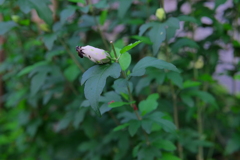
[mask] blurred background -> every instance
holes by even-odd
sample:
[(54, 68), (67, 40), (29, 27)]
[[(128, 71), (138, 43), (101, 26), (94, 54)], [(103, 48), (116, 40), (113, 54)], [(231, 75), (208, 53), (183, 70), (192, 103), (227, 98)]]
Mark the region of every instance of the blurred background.
[[(159, 93), (158, 110), (165, 113), (169, 119), (173, 121), (173, 110), (172, 95), (176, 95), (176, 102), (178, 106), (179, 124), (177, 133), (166, 134), (159, 128), (153, 128), (153, 134), (168, 139), (174, 144), (180, 143), (183, 149), (183, 156), (157, 158), (163, 160), (196, 159), (202, 147), (204, 160), (240, 160), (240, 76), (239, 72), (240, 42), (240, 0), (103, 0), (0, 0), (0, 142), (0, 160), (70, 160), (147, 159), (151, 152), (141, 152), (141, 156), (134, 156), (133, 150), (142, 139), (141, 133), (132, 138), (127, 132), (112, 132), (113, 128), (124, 121), (124, 110), (102, 111), (103, 115), (99, 117), (94, 113), (85, 99), (83, 87), (80, 83), (82, 73), (95, 64), (85, 58), (79, 58), (75, 50), (76, 46), (90, 45), (110, 51), (109, 41), (114, 41), (115, 46), (120, 48), (141, 39), (142, 43), (131, 51), (132, 61), (130, 69), (142, 58), (146, 56), (153, 56), (173, 63), (181, 72), (181, 78), (177, 79), (172, 92), (167, 78), (160, 80), (156, 78), (146, 81), (141, 79), (133, 78), (134, 97), (140, 101), (154, 91)], [(149, 33), (140, 33), (144, 25), (151, 22), (164, 23), (172, 17), (177, 27), (172, 28), (172, 35), (168, 42), (163, 42), (157, 53), (153, 52), (154, 41)], [(110, 101), (110, 91), (114, 90), (113, 80), (109, 78), (100, 101), (100, 106), (105, 107)], [(201, 91), (194, 97), (184, 96), (189, 86)], [(164, 8), (166, 15), (165, 19), (159, 20), (155, 15), (157, 8)], [(178, 155), (179, 150), (169, 150), (173, 155)], [(168, 51), (172, 53), (170, 60), (165, 53)], [(198, 112), (197, 106), (201, 106), (201, 113)], [(202, 123), (197, 122), (200, 115)], [(202, 130), (198, 130), (201, 123)], [(200, 97), (201, 101), (195, 98)], [(151, 75), (150, 71), (146, 74)]]

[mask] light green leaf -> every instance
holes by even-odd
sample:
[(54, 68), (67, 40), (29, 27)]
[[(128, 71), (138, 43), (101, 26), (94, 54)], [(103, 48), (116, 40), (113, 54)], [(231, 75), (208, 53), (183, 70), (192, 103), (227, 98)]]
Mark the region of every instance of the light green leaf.
[(35, 74), (31, 80), (31, 89), (30, 87), (31, 91), (31, 95), (34, 96), (40, 89), (44, 83), (47, 76), (47, 72), (40, 72), (36, 74), (36, 76)]
[(121, 0), (119, 6), (118, 13), (118, 17), (122, 19), (122, 17), (123, 19), (126, 13), (130, 7), (132, 2), (132, 0)]
[(84, 89), (84, 93), (87, 100), (89, 100), (91, 107), (99, 114), (100, 114), (99, 110), (98, 101), (99, 98), (101, 93), (102, 93), (103, 89), (105, 86), (107, 77), (112, 76), (110, 77), (117, 78), (120, 76), (121, 69), (119, 65), (120, 64), (114, 63), (112, 64), (100, 65), (96, 65), (92, 67), (85, 72), (82, 77), (81, 84), (82, 84), (86, 81)]
[(119, 59), (119, 63), (123, 71), (124, 71), (128, 68), (131, 63), (131, 55), (127, 52), (125, 52), (125, 53), (121, 55)]
[(159, 159), (157, 160), (181, 160), (181, 159), (177, 157), (170, 153), (162, 153), (162, 157)]
[(5, 0), (0, 0), (0, 5), (2, 5), (3, 4)]
[(152, 45), (153, 44), (149, 38), (144, 36), (143, 36), (133, 35), (135, 36), (131, 36), (131, 38), (138, 40), (146, 44)]
[(108, 10), (104, 10), (101, 12), (100, 19), (100, 23), (102, 26), (105, 22), (107, 17)]
[(177, 148), (175, 146), (171, 141), (167, 140), (160, 139), (158, 140), (153, 142), (152, 144), (157, 147), (157, 148), (166, 150), (167, 151), (173, 151)]
[(197, 81), (193, 81), (187, 80), (189, 81), (185, 81), (183, 84), (183, 88), (186, 88), (199, 86), (203, 83)]
[(133, 137), (134, 136), (141, 125), (141, 122), (138, 120), (131, 120), (129, 123), (129, 125), (128, 130), (131, 136)]
[(157, 100), (159, 97), (160, 96), (156, 93), (154, 94), (149, 95), (147, 99), (140, 102), (139, 105), (139, 110), (141, 111), (141, 115), (143, 116), (148, 113), (156, 109), (158, 105)]
[(176, 85), (180, 88), (182, 88), (182, 84), (183, 80), (182, 76), (178, 73), (176, 72), (171, 72), (173, 71), (167, 73), (167, 77)]
[(16, 26), (18, 25), (16, 23), (12, 21), (7, 21), (9, 22), (0, 22), (0, 35), (3, 35), (9, 31)]
[(137, 41), (133, 43), (126, 46), (122, 49), (120, 51), (121, 55), (122, 54), (130, 50), (136, 46), (140, 43), (141, 43), (141, 41)]
[(149, 32), (150, 39), (153, 44), (152, 46), (153, 50), (153, 53), (155, 56), (158, 52), (162, 42), (165, 40), (166, 36), (166, 30), (164, 26), (164, 25), (159, 24), (155, 24), (151, 30)]
[(128, 125), (129, 127), (129, 123), (125, 123), (123, 124), (118, 126), (113, 129), (113, 131), (118, 131), (123, 129), (127, 127)]
[(162, 60), (157, 59), (153, 57), (145, 57), (139, 61), (134, 67), (131, 74), (129, 75), (134, 76), (141, 76), (145, 74), (147, 66), (148, 67), (154, 67), (160, 69), (165, 69), (177, 72), (179, 72), (179, 71), (173, 64), (166, 62)]
[(43, 2), (39, 3), (39, 1), (33, 0), (29, 0), (29, 1), (32, 5), (34, 9), (36, 9), (37, 12), (39, 17), (43, 20), (46, 21), (44, 22), (50, 25), (52, 22), (53, 21), (52, 16), (52, 12), (48, 6), (48, 4)]
[(135, 103), (135, 101), (134, 101), (130, 103), (128, 102), (114, 102), (108, 105), (108, 107), (113, 108), (115, 108), (120, 107), (124, 105), (128, 105), (132, 103)]
[(75, 65), (70, 65), (69, 67), (64, 70), (64, 74), (67, 79), (71, 82), (73, 82), (77, 77), (80, 73), (80, 71), (78, 67), (74, 64)]

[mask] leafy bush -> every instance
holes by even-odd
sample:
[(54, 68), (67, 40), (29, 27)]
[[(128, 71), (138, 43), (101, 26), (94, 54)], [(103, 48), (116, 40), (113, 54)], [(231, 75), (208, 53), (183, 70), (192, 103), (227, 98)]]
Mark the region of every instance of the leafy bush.
[[(237, 22), (240, 5), (239, 0), (232, 1), (236, 7), (224, 11), (224, 24), (215, 17), (216, 8), (227, 1), (216, 1), (213, 9), (207, 7), (205, 1), (192, 2), (183, 0), (178, 2), (176, 11), (165, 13), (163, 1), (139, 0), (107, 0), (96, 1), (74, 0), (62, 1), (52, 0), (18, 0), (14, 1), (0, 0), (1, 7), (0, 38), (2, 42), (1, 55), (5, 54), (5, 59), (1, 62), (0, 69), (4, 93), (1, 97), (3, 105), (0, 109), (0, 159), (9, 160), (15, 159), (24, 160), (42, 159), (47, 160), (62, 160), (71, 159), (78, 160), (91, 159), (95, 160), (116, 159), (160, 160), (202, 159), (239, 159), (240, 148), (239, 113), (239, 96), (235, 91), (232, 95), (214, 79), (216, 68), (219, 63), (219, 50), (226, 48), (225, 43), (231, 46), (237, 58), (240, 45), (239, 39), (233, 37), (234, 33), (239, 33)], [(219, 73), (238, 80), (238, 63), (234, 63), (232, 69)], [(202, 28), (211, 28), (213, 32), (208, 36), (200, 40), (195, 37), (197, 29)], [(183, 15), (180, 8), (189, 3), (192, 7), (190, 15)], [(98, 58), (93, 60), (95, 54), (107, 54), (104, 61)], [(201, 18), (211, 19), (211, 23), (204, 23)], [(87, 45), (95, 47), (87, 49)], [(98, 52), (94, 53), (95, 48)]]

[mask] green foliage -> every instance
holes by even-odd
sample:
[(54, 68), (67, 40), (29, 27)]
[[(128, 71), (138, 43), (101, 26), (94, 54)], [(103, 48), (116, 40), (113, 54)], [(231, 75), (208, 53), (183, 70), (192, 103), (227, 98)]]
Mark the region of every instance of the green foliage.
[[(104, 0), (96, 1), (74, 0), (63, 1), (51, 0), (0, 0), (1, 21), (0, 26), (0, 58), (5, 57), (0, 63), (0, 126), (0, 160), (7, 160), (50, 160), (54, 159), (59, 160), (105, 160), (109, 159), (118, 160), (126, 159), (149, 160), (170, 160), (201, 159), (212, 160), (223, 159), (234, 160), (239, 159), (240, 142), (239, 129), (240, 124), (239, 93), (236, 93), (237, 83), (232, 83), (233, 93), (228, 91), (214, 78), (224, 75), (233, 80), (239, 80), (239, 62), (234, 60), (228, 62), (229, 68), (219, 73), (219, 64), (224, 63), (218, 59), (223, 57), (218, 51), (231, 50), (234, 58), (239, 59), (239, 51), (240, 43), (236, 36), (239, 31), (237, 24), (240, 5), (238, 0), (232, 1), (234, 8), (225, 9), (222, 15), (223, 23), (216, 16), (218, 7), (225, 4), (226, 0), (217, 0), (208, 3), (215, 3), (213, 8), (206, 7), (205, 1), (177, 1), (176, 11), (166, 12), (166, 16), (161, 22), (154, 16), (158, 7), (168, 5), (169, 1), (160, 1), (142, 0), (138, 1), (128, 0)], [(108, 53), (110, 62), (106, 64), (94, 64), (85, 57), (79, 58), (76, 46), (90, 45), (104, 50)], [(196, 40), (198, 29), (210, 29), (214, 31), (202, 40)], [(192, 2), (190, 13), (185, 15), (181, 12), (184, 4)], [(211, 23), (203, 22), (207, 18)]]

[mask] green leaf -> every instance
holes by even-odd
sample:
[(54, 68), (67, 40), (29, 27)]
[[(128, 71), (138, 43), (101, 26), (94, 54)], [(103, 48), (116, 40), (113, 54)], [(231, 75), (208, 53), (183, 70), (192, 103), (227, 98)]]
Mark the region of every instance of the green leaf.
[(175, 146), (171, 141), (167, 140), (159, 139), (161, 140), (154, 141), (152, 144), (156, 147), (160, 149), (163, 149), (167, 151), (172, 151), (176, 150), (176, 147)]
[(143, 116), (148, 113), (156, 109), (158, 105), (157, 100), (159, 97), (158, 93), (153, 94), (149, 95), (147, 99), (140, 102), (139, 105), (139, 110), (141, 111), (141, 115)]
[(60, 16), (60, 22), (62, 25), (66, 23), (67, 19), (75, 13), (76, 8), (72, 7), (69, 7), (61, 11)]
[(44, 83), (47, 76), (47, 72), (40, 72), (33, 76), (32, 80), (31, 78), (31, 95), (34, 96), (40, 89)]
[(3, 4), (5, 0), (0, 0), (0, 5), (2, 5)]
[(234, 75), (234, 79), (236, 80), (240, 80), (240, 74), (236, 74), (238, 75)]
[(50, 25), (52, 22), (53, 21), (52, 16), (52, 12), (49, 7), (48, 4), (43, 2), (39, 3), (39, 1), (33, 0), (29, 0), (29, 1), (32, 5), (34, 9), (36, 9), (37, 12), (39, 17), (43, 20), (46, 21), (44, 22)]
[(199, 86), (203, 83), (196, 81), (192, 81), (188, 80), (183, 83), (183, 88), (186, 88)]
[(9, 22), (0, 22), (0, 35), (3, 35), (9, 31), (16, 26), (18, 25), (16, 23), (12, 21), (7, 21)]
[(20, 9), (23, 13), (28, 14), (31, 10), (31, 6), (29, 2), (29, 0), (18, 0), (17, 3), (19, 5)]
[(225, 151), (225, 153), (229, 155), (230, 154), (232, 154), (240, 149), (240, 136), (239, 135), (235, 135), (235, 136), (228, 140)]
[(112, 64), (100, 65), (96, 65), (90, 68), (84, 73), (82, 77), (81, 84), (82, 84), (86, 81), (84, 89), (84, 93), (87, 100), (89, 100), (91, 106), (99, 115), (100, 113), (99, 111), (98, 100), (101, 94), (106, 83), (106, 79), (110, 76), (114, 78), (118, 78), (120, 75), (121, 69), (119, 65), (120, 64), (114, 63)]
[(194, 41), (190, 39), (186, 38), (180, 38), (182, 39), (178, 39), (172, 46), (172, 52), (177, 53), (179, 49), (185, 47), (185, 46), (198, 49), (199, 47), (199, 45)]
[(180, 88), (182, 88), (182, 84), (183, 80), (182, 76), (178, 73), (176, 72), (168, 72), (167, 75), (168, 78), (176, 85)]
[(179, 71), (173, 64), (166, 62), (162, 60), (157, 59), (153, 57), (145, 57), (139, 61), (134, 67), (131, 74), (129, 75), (134, 76), (141, 76), (145, 74), (147, 66), (148, 67), (154, 67), (160, 69), (165, 69), (177, 72), (179, 72)]
[(180, 95), (180, 96), (183, 102), (189, 106), (190, 107), (194, 107), (194, 101), (189, 95), (181, 94)]
[(165, 40), (166, 36), (166, 31), (164, 25), (159, 24), (155, 24), (157, 25), (154, 25), (152, 29), (149, 32), (150, 39), (153, 44), (152, 46), (153, 50), (153, 53), (155, 56), (158, 52), (162, 42)]
[(64, 74), (68, 81), (69, 80), (71, 82), (73, 82), (77, 77), (80, 73), (80, 71), (78, 67), (74, 64), (75, 65), (70, 65), (69, 67), (64, 70)]
[(125, 53), (121, 55), (119, 59), (119, 63), (123, 71), (124, 71), (128, 68), (131, 63), (131, 55), (127, 52), (125, 52)]
[(113, 129), (113, 131), (118, 131), (123, 129), (127, 127), (128, 125), (129, 127), (129, 123), (125, 123), (123, 124), (118, 126)]
[(136, 133), (138, 129), (141, 125), (141, 122), (138, 120), (131, 120), (129, 123), (128, 130), (131, 136), (133, 137)]
[(68, 0), (68, 1), (77, 3), (81, 3), (85, 4), (86, 3), (85, 0)]
[(135, 89), (137, 95), (138, 94), (139, 94), (142, 89), (147, 86), (149, 86), (149, 85), (152, 80), (152, 78), (148, 77), (145, 77), (141, 78), (138, 82), (136, 86), (136, 91)]
[(109, 2), (108, 4), (107, 0), (102, 0), (100, 1), (96, 2), (98, 3), (93, 4), (94, 7), (100, 9), (110, 8), (109, 7)]
[(197, 21), (197, 19), (191, 16), (184, 15), (180, 15), (182, 16), (176, 17), (181, 21), (191, 22), (194, 23), (199, 24), (201, 23)]
[(133, 35), (135, 36), (131, 36), (131, 38), (138, 40), (146, 44), (152, 45), (153, 44), (149, 38), (144, 36), (143, 36)]
[(100, 19), (100, 23), (102, 26), (105, 22), (107, 17), (108, 10), (104, 10), (101, 12)]
[(57, 38), (57, 35), (55, 34), (45, 34), (43, 38), (43, 41), (45, 45), (48, 49), (49, 50), (51, 50), (53, 46), (54, 42)]
[(227, 1), (225, 0), (217, 0), (215, 1), (215, 5), (214, 9), (216, 10), (218, 7), (219, 6), (225, 3)]
[(148, 119), (146, 119), (144, 118), (141, 122), (142, 129), (143, 128), (146, 132), (146, 133), (150, 134), (151, 132), (153, 121)]
[(166, 37), (168, 38), (166, 38), (168, 41), (175, 36), (176, 30), (180, 28), (179, 21), (177, 18), (171, 17), (168, 19), (167, 20), (167, 21), (163, 23), (163, 24), (166, 29), (166, 35), (167, 35)]
[(122, 50), (121, 48), (120, 52), (122, 54), (130, 50), (136, 46), (140, 43), (141, 43), (141, 41), (137, 41), (133, 43), (128, 45), (129, 46), (125, 46)]
[(121, 0), (119, 4), (118, 15), (118, 17), (122, 19), (122, 17), (123, 19), (127, 11), (130, 7), (132, 2), (132, 0)]
[(128, 89), (127, 87), (129, 84), (130, 88), (130, 92), (132, 92), (133, 88), (133, 87), (132, 83), (127, 81), (126, 79), (120, 78), (116, 80), (115, 79), (113, 86), (114, 90), (119, 94), (122, 94), (123, 93), (128, 95)]
[(41, 61), (39, 62), (38, 62), (33, 65), (28, 66), (21, 70), (17, 75), (17, 76), (21, 76), (30, 72), (37, 67), (46, 65), (49, 63), (46, 61)]
[(193, 96), (195, 96), (201, 99), (203, 99), (201, 100), (207, 103), (209, 103), (215, 106), (216, 106), (216, 102), (214, 97), (209, 93), (204, 91), (195, 90), (191, 90), (186, 93), (187, 94)]
[(124, 105), (128, 105), (132, 103), (135, 103), (135, 101), (134, 101), (130, 103), (128, 102), (114, 102), (108, 105), (108, 107), (113, 108), (115, 108), (120, 107)]
[(147, 30), (155, 25), (159, 24), (155, 22), (150, 22), (145, 24), (144, 24), (140, 26), (139, 31), (139, 36), (142, 36)]
[(138, 144), (138, 145), (134, 147), (132, 154), (133, 157), (137, 157), (138, 151), (141, 145), (142, 144)]
[(159, 159), (157, 160), (181, 160), (181, 159), (177, 157), (170, 153), (162, 153), (162, 157)]

